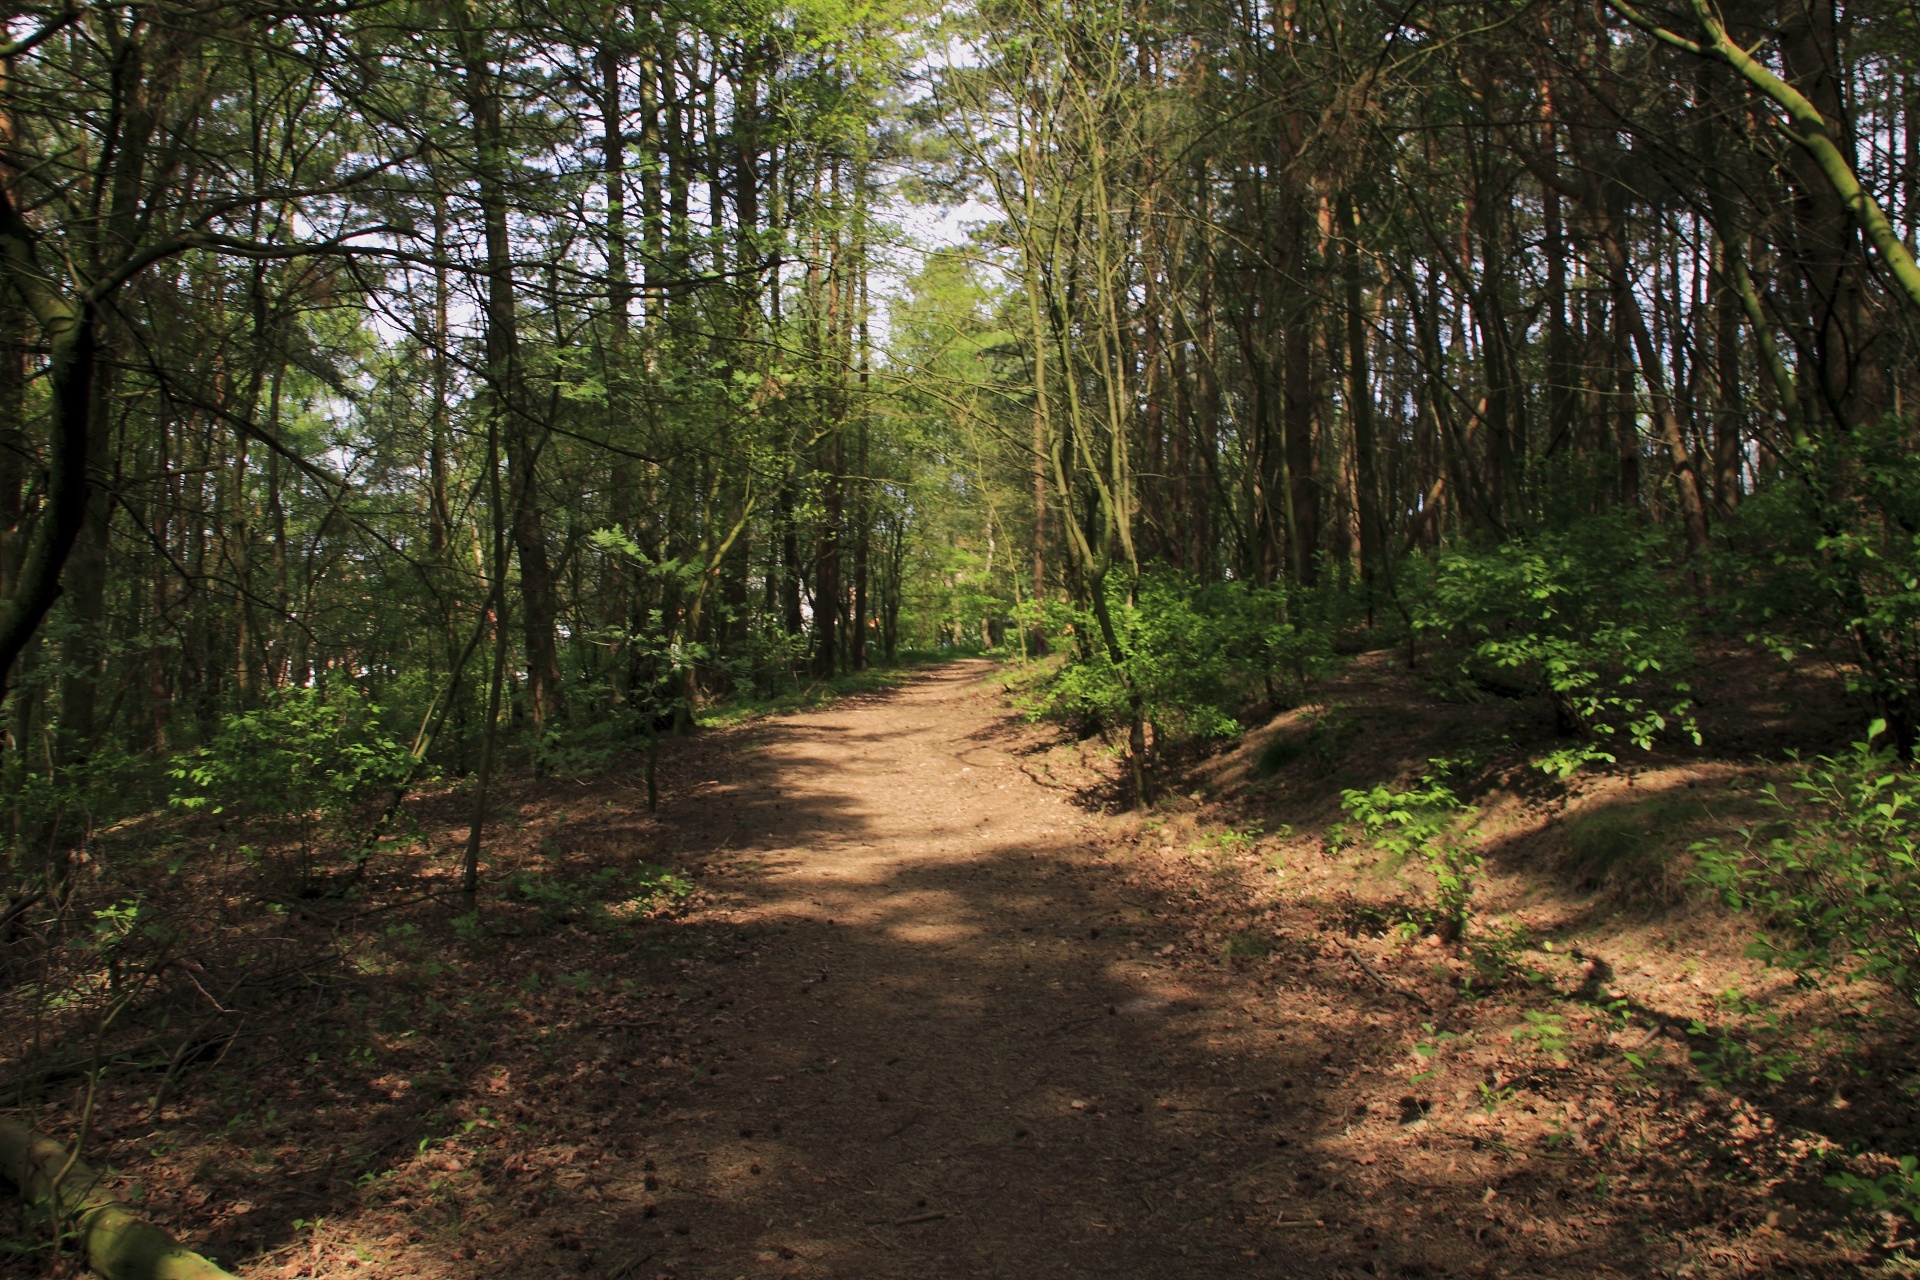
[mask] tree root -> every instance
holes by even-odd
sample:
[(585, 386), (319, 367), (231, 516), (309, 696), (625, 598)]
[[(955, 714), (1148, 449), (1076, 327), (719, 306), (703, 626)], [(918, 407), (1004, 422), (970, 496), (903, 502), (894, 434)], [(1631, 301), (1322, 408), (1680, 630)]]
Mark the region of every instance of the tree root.
[(141, 1218), (131, 1206), (115, 1200), (99, 1186), (100, 1175), (57, 1142), (12, 1121), (0, 1120), (0, 1171), (32, 1204), (51, 1205), (53, 1218), (79, 1235), (89, 1266), (105, 1280), (235, 1280), (229, 1273), (179, 1243), (164, 1231)]

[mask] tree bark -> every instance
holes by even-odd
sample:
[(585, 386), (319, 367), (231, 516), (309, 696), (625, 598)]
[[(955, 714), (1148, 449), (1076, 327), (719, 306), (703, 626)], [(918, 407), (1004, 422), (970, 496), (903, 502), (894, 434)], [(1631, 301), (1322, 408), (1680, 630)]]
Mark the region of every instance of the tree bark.
[(70, 300), (56, 291), (38, 260), (33, 233), (19, 216), (8, 193), (0, 186), (0, 271), (19, 289), (46, 340), (49, 417), (48, 471), (45, 503), (26, 548), (16, 578), (0, 606), (0, 696), (4, 696), (16, 664), (60, 594), (60, 575), (86, 520), (91, 491), (88, 472), (99, 339), (97, 309), (92, 300)]

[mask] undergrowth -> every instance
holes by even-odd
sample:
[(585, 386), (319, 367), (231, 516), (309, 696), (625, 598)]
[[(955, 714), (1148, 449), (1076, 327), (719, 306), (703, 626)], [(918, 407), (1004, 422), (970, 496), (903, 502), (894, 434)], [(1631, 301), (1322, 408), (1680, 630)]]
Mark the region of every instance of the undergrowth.
[(1695, 847), (1699, 878), (1734, 907), (1757, 914), (1766, 928), (1755, 945), (1760, 956), (1809, 978), (1856, 975), (1884, 982), (1910, 1000), (1920, 998), (1920, 773), (1884, 739), (1885, 723), (1876, 719), (1865, 738), (1840, 755), (1795, 763), (1786, 791), (1771, 783), (1762, 790), (1774, 820), (1739, 830), (1733, 838), (1704, 841)]
[(1342, 792), (1342, 807), (1374, 845), (1401, 863), (1414, 863), (1425, 870), (1429, 899), (1418, 924), (1450, 942), (1465, 936), (1468, 927), (1474, 883), (1483, 859), (1477, 849), (1479, 832), (1465, 827), (1476, 811), (1462, 802), (1446, 785), (1425, 777), (1413, 788), (1399, 792), (1380, 784), (1365, 790), (1349, 789)]

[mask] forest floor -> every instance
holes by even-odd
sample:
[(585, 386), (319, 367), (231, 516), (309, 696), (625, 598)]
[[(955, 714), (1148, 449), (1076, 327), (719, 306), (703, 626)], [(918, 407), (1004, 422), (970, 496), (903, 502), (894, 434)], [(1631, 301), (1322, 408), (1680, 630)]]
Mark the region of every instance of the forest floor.
[[(252, 1277), (582, 1275), (624, 1280), (766, 1277), (1851, 1275), (1902, 1268), (1879, 1223), (1852, 1218), (1824, 1180), (1839, 1152), (1872, 1162), (1920, 1149), (1910, 1090), (1867, 1083), (1912, 1071), (1910, 1026), (1857, 993), (1805, 995), (1742, 957), (1743, 927), (1676, 890), (1658, 852), (1692, 836), (1750, 764), (1672, 757), (1562, 788), (1520, 771), (1486, 781), (1480, 819), (1491, 854), (1472, 946), (1407, 938), (1383, 924), (1405, 887), (1396, 870), (1326, 837), (1343, 787), (1387, 779), (1435, 749), (1493, 740), (1508, 709), (1460, 712), (1414, 691), (1388, 653), (1359, 658), (1316, 705), (1280, 717), (1231, 752), (1193, 762), (1180, 793), (1144, 815), (1109, 813), (1111, 761), (1097, 747), (1013, 715), (997, 664), (958, 661), (816, 709), (703, 732), (666, 759), (658, 814), (629, 773), (516, 782), (481, 929), (414, 902), (419, 883), (452, 876), (458, 797), (424, 808), (422, 852), (369, 890), (393, 895), (392, 924), (346, 929), (297, 910), (276, 927), (320, 956), (166, 1099), (137, 1071), (110, 1078), (96, 1103), (90, 1149), (173, 1230)], [(78, 1090), (36, 1112), (41, 1127), (71, 1135)], [(632, 893), (641, 862), (672, 868), (671, 892)], [(1764, 707), (1741, 720), (1764, 738)]]

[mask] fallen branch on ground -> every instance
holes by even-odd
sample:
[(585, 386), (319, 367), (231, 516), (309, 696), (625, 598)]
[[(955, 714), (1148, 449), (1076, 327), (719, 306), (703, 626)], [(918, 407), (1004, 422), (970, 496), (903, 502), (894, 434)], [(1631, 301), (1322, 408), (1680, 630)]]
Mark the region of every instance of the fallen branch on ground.
[(1370, 978), (1384, 990), (1416, 1004), (1423, 1009), (1431, 1011), (1432, 1005), (1422, 994), (1403, 988), (1392, 982), (1377, 971), (1353, 948), (1342, 944), (1344, 952), (1364, 974)]
[(163, 1044), (163, 1037), (153, 1033), (121, 1048), (97, 1055), (88, 1053), (24, 1069), (0, 1083), (0, 1098), (7, 1099), (7, 1105), (20, 1105), (32, 1095), (68, 1081), (87, 1077), (97, 1066), (108, 1065), (130, 1067), (135, 1070), (157, 1069), (171, 1061), (171, 1055), (149, 1060), (141, 1056)]
[(10, 904), (4, 911), (0, 911), (0, 941), (7, 940), (13, 925), (29, 909), (46, 896), (44, 890), (35, 890)]
[(57, 1142), (15, 1122), (0, 1119), (0, 1171), (31, 1204), (51, 1207), (53, 1219), (79, 1236), (89, 1266), (106, 1280), (235, 1280), (229, 1273), (179, 1243), (164, 1231), (141, 1218), (131, 1206), (115, 1200), (100, 1185), (100, 1175)]

